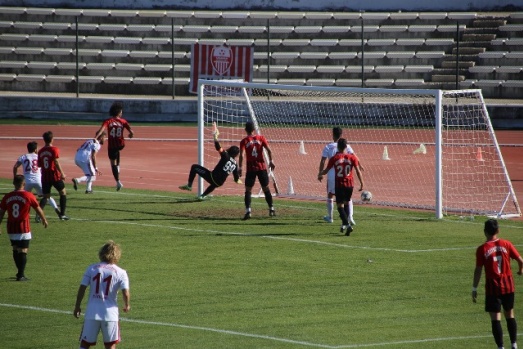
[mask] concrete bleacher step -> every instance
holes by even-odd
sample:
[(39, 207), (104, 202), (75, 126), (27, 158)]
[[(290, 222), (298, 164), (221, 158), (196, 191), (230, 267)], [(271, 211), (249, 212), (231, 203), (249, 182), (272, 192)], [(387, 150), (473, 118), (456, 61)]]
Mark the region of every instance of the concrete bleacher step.
[[(455, 82), (456, 80), (456, 75), (447, 75), (439, 74), (436, 74), (432, 75), (432, 82)], [(458, 81), (465, 81), (465, 76), (461, 75), (458, 75)]]
[(500, 26), (504, 25), (508, 22), (507, 21), (506, 19), (500, 19), (476, 19), (472, 22), (472, 26), (475, 28), (496, 28)]
[(487, 33), (475, 34), (468, 34), (468, 33), (462, 35), (462, 41), (468, 41), (479, 42), (483, 41), (485, 42), (493, 40), (496, 38), (496, 34)]
[(475, 65), (475, 62), (473, 61), (460, 61), (458, 62), (450, 60), (446, 60), (448, 61), (443, 61), (441, 65), (442, 68), (448, 68), (446, 69), (455, 68), (457, 64), (459, 68), (469, 68)]
[[(460, 55), (476, 55), (487, 51), (485, 47), (480, 47), (468, 46), (466, 47), (460, 47), (459, 50)], [(452, 49), (452, 54), (454, 54), (454, 56), (457, 52), (457, 47), (456, 47)]]

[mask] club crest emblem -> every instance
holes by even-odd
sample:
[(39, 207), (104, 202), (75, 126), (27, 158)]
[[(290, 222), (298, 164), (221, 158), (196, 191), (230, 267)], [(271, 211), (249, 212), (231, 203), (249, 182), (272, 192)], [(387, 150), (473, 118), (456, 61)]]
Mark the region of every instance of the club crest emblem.
[(223, 46), (214, 47), (211, 52), (211, 61), (214, 71), (219, 75), (223, 75), (228, 72), (232, 65), (232, 51), (230, 48)]

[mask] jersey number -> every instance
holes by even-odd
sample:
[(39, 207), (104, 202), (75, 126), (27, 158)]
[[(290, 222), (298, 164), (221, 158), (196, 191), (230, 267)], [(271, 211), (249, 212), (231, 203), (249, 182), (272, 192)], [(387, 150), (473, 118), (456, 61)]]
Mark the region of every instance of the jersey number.
[(19, 204), (16, 203), (12, 205), (12, 208), (11, 213), (14, 218), (18, 218), (20, 214), (20, 208)]
[(114, 138), (120, 138), (122, 135), (123, 129), (119, 127), (113, 127), (115, 128), (111, 128), (110, 132), (110, 136)]
[(342, 177), (346, 177), (350, 172), (351, 168), (351, 166), (347, 165), (348, 166), (338, 165), (340, 166), (336, 166), (336, 176), (342, 178)]
[(223, 171), (229, 174), (231, 174), (236, 168), (236, 164), (231, 161), (227, 161), (223, 168)]
[(501, 274), (502, 270), (502, 264), (503, 260), (502, 256), (495, 256), (494, 255), (493, 260), (497, 266), (498, 274)]
[(46, 170), (50, 168), (49, 158), (45, 157), (43, 159), (43, 166)]
[(31, 172), (36, 173), (38, 170), (38, 164), (37, 160), (34, 160), (30, 161), (29, 159), (25, 159), (24, 162), (24, 172), (27, 173)]
[(105, 283), (105, 287), (103, 291), (104, 296), (108, 296), (112, 278), (112, 274), (108, 276), (102, 280), (101, 279), (101, 275), (102, 274), (98, 273), (91, 279), (95, 282), (95, 293), (98, 294), (100, 293), (100, 285), (101, 283)]

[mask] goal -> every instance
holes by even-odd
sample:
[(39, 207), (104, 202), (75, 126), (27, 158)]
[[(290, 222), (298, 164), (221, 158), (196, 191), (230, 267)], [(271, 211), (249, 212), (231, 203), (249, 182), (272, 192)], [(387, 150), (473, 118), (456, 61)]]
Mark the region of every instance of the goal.
[[(364, 167), (363, 176), (366, 190), (373, 192), (373, 204), (386, 206), (434, 210), (437, 218), (442, 218), (444, 214), (481, 215), (500, 217), (520, 216), (521, 212), (480, 90), (406, 90), (323, 87), (246, 83), (222, 80), (218, 81), (200, 80), (198, 94), (199, 132), (199, 163), (212, 168), (218, 161), (218, 153), (214, 150), (211, 129), (212, 123), (216, 122), (223, 148), (238, 143), (245, 136), (244, 125), (246, 121), (253, 121), (257, 131), (268, 139), (276, 167), (271, 177), (278, 195), (308, 199), (326, 199), (325, 183), (316, 180), (323, 146), (332, 141), (332, 127), (341, 126), (343, 133)], [(224, 194), (241, 195), (245, 190), (229, 179), (222, 190)], [(352, 197), (357, 203), (360, 197), (356, 191)], [(198, 189), (202, 192), (202, 181)]]

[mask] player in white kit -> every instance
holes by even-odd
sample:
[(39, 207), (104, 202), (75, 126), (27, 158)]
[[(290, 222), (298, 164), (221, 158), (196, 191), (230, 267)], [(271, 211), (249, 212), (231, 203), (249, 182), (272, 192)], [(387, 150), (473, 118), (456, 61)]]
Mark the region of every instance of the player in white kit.
[[(333, 127), (332, 132), (333, 142), (326, 145), (323, 150), (319, 166), (319, 174), (323, 171), (325, 166), (330, 158), (334, 156), (338, 150), (337, 145), (337, 141), (342, 135), (342, 129), (339, 127)], [(335, 194), (335, 171), (333, 167), (327, 174), (327, 215), (323, 217), (324, 221), (331, 223), (333, 222), (333, 216), (334, 202), (333, 198)], [(355, 225), (356, 224), (353, 218), (353, 203), (351, 199), (345, 209), (351, 225)], [(354, 154), (353, 149), (347, 144), (346, 152), (350, 154)]]
[(118, 342), (120, 342), (119, 311), (117, 299), (117, 294), (121, 289), (124, 303), (123, 311), (127, 313), (130, 309), (130, 298), (129, 281), (127, 273), (125, 270), (116, 265), (121, 257), (121, 250), (119, 245), (112, 241), (108, 241), (99, 251), (99, 258), (100, 262), (91, 265), (86, 269), (77, 293), (76, 303), (73, 314), (78, 319), (81, 313), (81, 304), (87, 288), (89, 286), (89, 295), (82, 332), (80, 339), (80, 349), (86, 349), (92, 346), (96, 345), (98, 334), (101, 330), (103, 336), (104, 346), (107, 349), (115, 349)]
[[(37, 155), (38, 147), (37, 142), (34, 141), (27, 144), (27, 149), (28, 153), (20, 156), (13, 167), (13, 174), (15, 177), (18, 173), (18, 169), (21, 165), (25, 181), (25, 185), (24, 190), (31, 192), (34, 190), (39, 198), (42, 200), (43, 196), (41, 178), (41, 170), (38, 164), (38, 153)], [(60, 216), (58, 207), (54, 199), (49, 197), (49, 202), (57, 214)], [(40, 223), (40, 217), (36, 215), (36, 222)]]
[(82, 182), (86, 182), (86, 194), (93, 194), (92, 185), (95, 180), (97, 175), (101, 175), (101, 172), (97, 168), (96, 159), (96, 155), (101, 148), (104, 141), (105, 133), (102, 133), (99, 137), (87, 140), (78, 149), (75, 158), (75, 164), (84, 172), (84, 176), (72, 179), (73, 185), (76, 191), (78, 188), (78, 184)]

